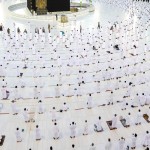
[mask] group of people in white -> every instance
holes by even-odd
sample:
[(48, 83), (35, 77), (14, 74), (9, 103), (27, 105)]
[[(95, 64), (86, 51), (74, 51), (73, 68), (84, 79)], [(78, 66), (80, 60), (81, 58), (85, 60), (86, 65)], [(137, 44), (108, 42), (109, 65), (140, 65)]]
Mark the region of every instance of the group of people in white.
[[(115, 149), (121, 150), (125, 150), (123, 149), (129, 150), (130, 148), (132, 149), (136, 149), (138, 144), (139, 147), (139, 144), (137, 143), (138, 139), (138, 135), (135, 133), (134, 132), (130, 138), (130, 142), (126, 142), (126, 139), (122, 137), (118, 140), (117, 144), (117, 148)], [(144, 136), (142, 138), (140, 135), (140, 140), (141, 138), (143, 139), (142, 142), (142, 146), (147, 149), (144, 150), (148, 150), (148, 148), (150, 144), (150, 135), (149, 131), (146, 131)], [(53, 139), (56, 140), (60, 138), (60, 132), (56, 122), (55, 121), (53, 130), (54, 132)], [(38, 125), (36, 125), (35, 134), (35, 138), (38, 142), (38, 140), (42, 140), (42, 138), (43, 136), (41, 131)], [(23, 138), (21, 133), (25, 131), (18, 129), (20, 128), (16, 128), (16, 134), (15, 132), (16, 136), (17, 142), (22, 142)], [(73, 121), (70, 125), (71, 132), (71, 136), (69, 137), (74, 138), (75, 138), (76, 134), (76, 123), (74, 122)], [(109, 138), (105, 145), (105, 150), (111, 150), (113, 148), (113, 144), (117, 142), (112, 142), (111, 138)], [(96, 147), (93, 142), (89, 147), (89, 150), (96, 150)], [(88, 135), (88, 130), (87, 132), (88, 128), (86, 126), (85, 128), (84, 135)], [(74, 143), (72, 147), (74, 150), (75, 146)]]

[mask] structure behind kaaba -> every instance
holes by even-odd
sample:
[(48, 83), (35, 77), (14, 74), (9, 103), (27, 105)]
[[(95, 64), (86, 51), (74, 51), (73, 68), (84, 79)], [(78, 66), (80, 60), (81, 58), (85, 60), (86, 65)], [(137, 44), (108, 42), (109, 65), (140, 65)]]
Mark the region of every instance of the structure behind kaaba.
[(63, 11), (70, 11), (70, 0), (27, 0), (27, 6), (30, 11), (35, 11), (35, 12), (39, 11), (43, 11), (44, 13), (44, 10), (48, 12), (52, 12)]
[(47, 4), (48, 8), (47, 6), (49, 12), (62, 11), (70, 11), (70, 0), (47, 0)]

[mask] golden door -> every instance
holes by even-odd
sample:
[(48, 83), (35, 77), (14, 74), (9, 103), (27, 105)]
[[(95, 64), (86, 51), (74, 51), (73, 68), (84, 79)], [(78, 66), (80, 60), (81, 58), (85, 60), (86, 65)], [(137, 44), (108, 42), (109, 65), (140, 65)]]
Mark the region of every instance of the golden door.
[(36, 7), (39, 9), (45, 9), (47, 6), (47, 0), (36, 0)]

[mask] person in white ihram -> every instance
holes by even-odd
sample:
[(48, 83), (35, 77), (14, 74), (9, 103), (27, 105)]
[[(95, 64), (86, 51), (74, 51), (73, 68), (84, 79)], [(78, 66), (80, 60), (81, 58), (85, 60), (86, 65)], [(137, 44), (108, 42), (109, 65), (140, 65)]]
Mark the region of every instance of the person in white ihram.
[(54, 129), (53, 127), (54, 134), (53, 138), (54, 140), (59, 139), (59, 133), (60, 135), (59, 130), (59, 129), (56, 122), (54, 124)]
[(19, 111), (16, 105), (14, 100), (13, 100), (11, 105), (12, 109), (13, 115), (17, 115)]
[(97, 132), (101, 132), (103, 129), (101, 123), (101, 117), (99, 115), (98, 121), (97, 121), (95, 125), (94, 123), (94, 131)]
[(145, 147), (148, 146), (146, 147), (150, 146), (150, 136), (149, 131), (146, 131), (145, 137), (144, 138), (143, 147)]
[(112, 126), (111, 127), (112, 129), (116, 129), (117, 127), (117, 114), (115, 114), (112, 120)]
[(20, 132), (19, 128), (17, 128), (15, 133), (16, 135), (17, 142), (22, 142), (21, 132)]
[(88, 125), (87, 120), (85, 120), (84, 131), (83, 130), (83, 135), (88, 135), (88, 129), (89, 131), (88, 127), (89, 129)]
[(73, 121), (70, 125), (70, 129), (71, 133), (70, 138), (75, 138), (76, 134), (76, 123), (74, 122)]
[(41, 137), (41, 132), (38, 125), (36, 125), (36, 132), (35, 130), (36, 134), (36, 140), (41, 140), (42, 136)]

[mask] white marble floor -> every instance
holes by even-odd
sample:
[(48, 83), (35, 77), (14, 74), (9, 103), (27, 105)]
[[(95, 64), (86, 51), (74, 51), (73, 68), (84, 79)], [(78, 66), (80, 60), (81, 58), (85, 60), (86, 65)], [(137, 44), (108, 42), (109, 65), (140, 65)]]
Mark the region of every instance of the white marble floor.
[[(135, 3), (133, 8), (131, 7), (132, 1), (120, 0), (113, 1), (109, 0), (105, 2), (104, 0), (94, 1), (95, 8), (95, 12), (86, 16), (79, 18), (75, 21), (70, 21), (70, 25), (66, 27), (62, 27), (58, 26), (56, 21), (52, 22), (36, 20), (37, 21), (30, 20), (30, 24), (28, 24), (29, 20), (22, 20), (19, 18), (11, 18), (5, 9), (8, 5), (21, 1), (12, 1), (8, 0), (0, 3), (0, 22), (4, 23), (5, 30), (9, 27), (12, 31), (14, 29), (13, 24), (15, 21), (16, 27), (20, 27), (22, 33), (25, 28), (31, 31), (34, 38), (34, 33), (35, 27), (46, 27), (46, 32), (45, 36), (48, 37), (47, 28), (48, 23), (52, 24), (51, 35), (52, 45), (48, 38), (46, 38), (44, 45), (39, 36), (38, 42), (34, 41), (34, 49), (30, 50), (30, 44), (29, 35), (27, 35), (27, 39), (22, 41), (23, 47), (17, 45), (16, 41), (13, 47), (13, 40), (6, 40), (10, 42), (5, 42), (6, 34), (1, 34), (0, 41), (0, 63), (2, 65), (0, 74), (6, 76), (0, 78), (1, 98), (0, 103), (4, 105), (0, 113), (0, 134), (6, 136), (3, 146), (0, 146), (0, 150), (30, 150), (49, 150), (51, 145), (56, 150), (69, 150), (73, 149), (71, 144), (75, 144), (75, 150), (89, 150), (91, 143), (95, 144), (96, 150), (104, 150), (109, 137), (112, 141), (112, 150), (121, 150), (118, 146), (118, 140), (122, 137), (126, 138), (125, 147), (132, 144), (132, 133), (137, 133), (138, 137), (137, 139), (136, 150), (144, 150), (143, 146), (146, 130), (150, 131), (150, 124), (146, 122), (142, 116), (141, 119), (142, 125), (135, 126), (135, 121), (139, 108), (143, 114), (150, 114), (149, 105), (140, 106), (142, 99), (149, 100), (150, 76), (150, 37), (149, 18), (150, 4), (139, 2)], [(53, 131), (54, 124), (51, 120), (53, 115), (52, 110), (53, 107), (57, 108), (55, 113), (60, 133), (60, 139), (56, 140), (53, 139), (54, 129)], [(131, 127), (125, 128), (119, 120), (120, 116), (126, 117), (129, 112), (131, 113)], [(110, 130), (106, 122), (113, 119), (114, 114), (118, 114), (117, 130)], [(34, 123), (24, 123), (23, 112), (24, 108), (29, 109), (29, 115), (35, 119)], [(73, 120), (77, 124), (76, 133), (76, 138), (70, 139), (70, 124)], [(103, 132), (97, 133), (93, 130), (99, 116), (102, 118), (102, 122)], [(111, 25), (118, 20), (119, 25), (119, 30), (115, 30), (110, 36), (108, 29), (108, 20)], [(17, 127), (24, 130), (21, 134), (23, 140), (17, 144), (15, 133)], [(43, 138), (39, 141), (35, 141), (35, 133), (36, 126), (38, 124)], [(16, 99), (16, 106), (19, 112), (19, 115), (12, 115), (12, 100)], [(88, 122), (89, 130), (89, 134), (85, 136), (82, 135), (86, 119)], [(88, 94), (92, 94), (92, 109), (87, 109)], [(3, 100), (3, 86), (5, 86), (5, 90), (9, 90), (10, 94), (7, 100)], [(38, 114), (39, 105), (38, 100), (42, 100), (44, 110), (44, 114)], [(59, 112), (62, 108), (64, 102), (66, 102), (69, 108), (67, 112)], [(127, 110), (121, 111), (124, 101), (128, 103)], [(100, 30), (96, 28), (99, 20), (103, 29)], [(113, 48), (114, 44), (119, 44), (119, 52)], [(114, 105), (106, 105), (111, 98), (113, 101)], [(130, 17), (130, 11), (134, 8), (134, 17)], [(66, 35), (60, 38), (60, 31), (64, 31)], [(80, 25), (82, 26), (82, 37), (78, 30)], [(20, 73), (24, 73), (22, 77), (17, 77)], [(130, 106), (134, 104), (138, 107), (133, 108)], [(97, 50), (93, 50), (93, 46), (96, 46)], [(25, 64), (29, 68), (23, 69)], [(27, 10), (21, 10), (24, 14)], [(138, 92), (140, 96), (135, 96)], [(143, 92), (146, 96), (141, 96)], [(38, 95), (38, 99), (33, 98)], [(128, 86), (131, 81), (132, 85)], [(25, 84), (24, 88), (20, 87)], [(137, 48), (133, 48), (135, 44)], [(33, 69), (35, 65), (37, 69)], [(113, 94), (109, 93), (113, 90)], [(122, 98), (127, 95), (129, 97)], [(17, 90), (14, 89), (17, 85)], [(37, 85), (37, 90), (34, 89)]]

